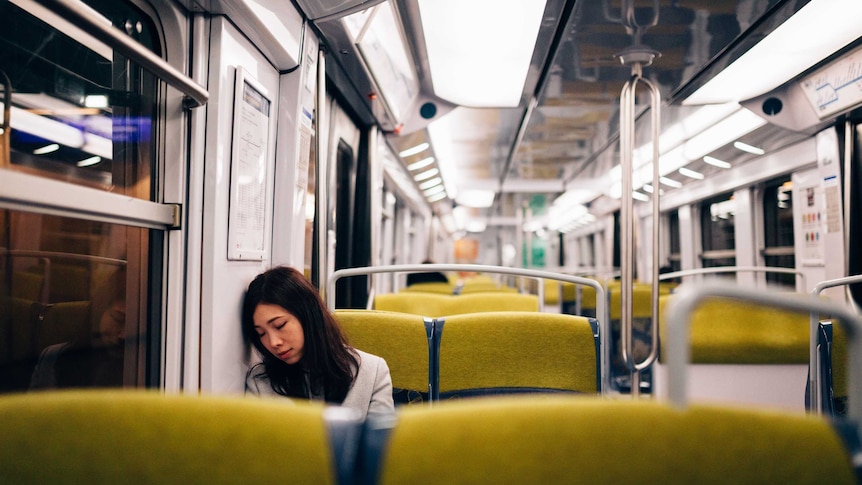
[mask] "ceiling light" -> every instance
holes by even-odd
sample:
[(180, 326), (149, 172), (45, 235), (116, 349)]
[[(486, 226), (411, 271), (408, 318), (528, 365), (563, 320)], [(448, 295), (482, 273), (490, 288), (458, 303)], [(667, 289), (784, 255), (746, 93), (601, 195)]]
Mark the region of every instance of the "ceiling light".
[(77, 162), (77, 167), (86, 167), (98, 164), (102, 161), (102, 158), (98, 156), (94, 156)]
[(430, 146), (428, 142), (424, 142), (412, 147), (404, 150), (399, 153), (400, 157), (404, 158), (420, 153), (425, 150)]
[(435, 157), (427, 157), (411, 164), (407, 166), (408, 171), (412, 171), (417, 170), (425, 167), (431, 164), (435, 161)]
[(84, 101), (84, 105), (89, 108), (104, 108), (108, 107), (108, 97), (105, 95), (87, 95)]
[(757, 155), (764, 155), (766, 151), (761, 148), (757, 147), (738, 141), (737, 141), (732, 145), (736, 148), (742, 151)]
[(464, 190), (459, 193), (456, 198), (456, 202), (462, 206), (474, 208), (484, 208), (491, 207), (495, 198), (495, 192), (491, 190), (481, 190), (475, 189), (473, 190)]
[(634, 191), (632, 193), (632, 197), (633, 199), (646, 202), (647, 201), (649, 201), (649, 196), (640, 192)]
[(862, 15), (862, 3), (858, 0), (812, 0), (762, 40), (686, 99), (682, 104), (704, 104), (746, 100), (765, 93), (785, 83), (858, 38), (859, 34), (858, 20)]
[(418, 186), (420, 190), (425, 190), (434, 186), (442, 184), (442, 178), (440, 177), (436, 177), (421, 183), (419, 186)]
[(767, 123), (763, 118), (746, 109), (741, 109), (690, 139), (685, 143), (684, 156), (689, 160), (696, 160), (748, 134)]
[(479, 233), (484, 232), (487, 226), (486, 221), (476, 219), (472, 219), (466, 222), (465, 229), (468, 232)]
[(420, 173), (414, 176), (414, 180), (418, 182), (432, 177), (438, 174), (439, 170), (437, 168), (433, 168), (426, 171)]
[(725, 161), (717, 159), (713, 157), (709, 156), (704, 156), (703, 161), (713, 166), (725, 169), (731, 168), (731, 164)]
[(427, 202), (432, 203), (441, 200), (447, 197), (447, 195), (445, 191), (441, 192), (439, 192), (439, 193), (432, 196), (427, 197)]
[(660, 180), (660, 183), (670, 187), (676, 188), (680, 188), (684, 185), (682, 183), (672, 179), (665, 177), (660, 177), (659, 182)]
[(703, 180), (705, 176), (701, 173), (684, 167), (682, 167), (677, 171), (681, 174), (687, 177), (699, 180)]
[(50, 144), (34, 150), (32, 154), (39, 155), (44, 155), (56, 151), (60, 148), (58, 144)]
[(445, 192), (445, 188), (441, 185), (438, 185), (424, 191), (423, 192), (426, 197)]
[(419, 0), (419, 8), (434, 92), (437, 96), (459, 105), (475, 107), (517, 107), (520, 101), (545, 7), (545, 0), (474, 0), (467, 2), (460, 0)]

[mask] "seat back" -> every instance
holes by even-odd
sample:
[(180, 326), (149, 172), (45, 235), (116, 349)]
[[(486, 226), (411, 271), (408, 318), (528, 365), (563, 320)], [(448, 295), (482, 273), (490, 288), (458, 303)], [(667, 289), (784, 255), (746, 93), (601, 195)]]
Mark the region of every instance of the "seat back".
[[(809, 364), (809, 317), (802, 313), (746, 302), (723, 299), (703, 302), (693, 313), (691, 320), (691, 362), (702, 364)], [(666, 305), (674, 296), (669, 295), (660, 299), (661, 321), (664, 317)], [(667, 342), (666, 327), (660, 323), (660, 333), (663, 342)], [(659, 361), (664, 362), (662, 352)]]
[(596, 322), (590, 319), (568, 315), (532, 312), (491, 312), (456, 315), (436, 320), (435, 333), (439, 341), (439, 390), (441, 399), (462, 396), (523, 392), (547, 392), (558, 391), (596, 393), (598, 372)]
[[(334, 450), (342, 449), (336, 439), (350, 434), (344, 427), (360, 428), (356, 419), (339, 418), (330, 426), (326, 417), (332, 412), (315, 403), (298, 402), (292, 405), (280, 400), (192, 396), (170, 396), (148, 391), (114, 391), (30, 392), (30, 394), (0, 396), (0, 474), (4, 482), (20, 484), (63, 483), (210, 484), (233, 483), (274, 483), (288, 478), (295, 483), (336, 483), (339, 476), (347, 476), (353, 465), (349, 455), (336, 454)], [(340, 471), (337, 464), (345, 464)]]
[(579, 396), (511, 396), (505, 399), (448, 401), (430, 409), (406, 409), (386, 437), (370, 435), (369, 452), (379, 460), (369, 459), (369, 475), (383, 485), (421, 482), (518, 484), (527, 483), (632, 484), (651, 483), (674, 484), (779, 483), (784, 484), (855, 483), (851, 462), (834, 430), (825, 421), (809, 416), (693, 406), (683, 411), (653, 402), (611, 401)]
[(452, 295), (454, 291), (454, 286), (449, 283), (439, 282), (428, 282), (424, 283), (415, 283), (400, 290), (400, 292), (407, 292), (411, 293), (416, 292), (441, 294), (448, 295)]
[(374, 309), (384, 311), (415, 314), (433, 318), (465, 313), (497, 311), (538, 311), (539, 307), (538, 297), (533, 295), (499, 292), (486, 292), (463, 295), (446, 295), (426, 293), (394, 293), (376, 295), (374, 299)]
[(436, 369), (432, 366), (431, 353), (431, 345), (433, 322), (418, 315), (370, 310), (336, 310), (334, 314), (352, 346), (385, 359), (390, 370), (393, 387), (393, 397), (396, 404), (415, 403), (428, 401), (432, 376)]

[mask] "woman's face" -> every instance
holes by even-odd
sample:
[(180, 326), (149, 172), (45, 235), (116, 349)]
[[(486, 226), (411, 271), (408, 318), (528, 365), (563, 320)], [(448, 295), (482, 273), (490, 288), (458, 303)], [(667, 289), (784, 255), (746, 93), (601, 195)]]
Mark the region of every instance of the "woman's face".
[(304, 343), (304, 333), (300, 322), (295, 316), (279, 305), (263, 303), (257, 305), (253, 315), (254, 327), (264, 347), (273, 355), (288, 364), (296, 364), (303, 357)]

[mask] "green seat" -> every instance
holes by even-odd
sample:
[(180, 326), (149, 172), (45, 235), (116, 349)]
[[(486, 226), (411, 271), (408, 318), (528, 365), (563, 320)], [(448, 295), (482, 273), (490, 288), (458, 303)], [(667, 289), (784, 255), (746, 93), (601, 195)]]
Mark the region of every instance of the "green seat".
[(393, 387), (393, 398), (397, 404), (428, 402), (432, 371), (430, 353), (433, 322), (418, 315), (370, 310), (335, 310), (335, 316), (352, 346), (385, 359), (390, 370)]
[(449, 295), (453, 294), (454, 288), (452, 284), (441, 282), (428, 282), (426, 283), (415, 283), (400, 290), (400, 292), (416, 292), (431, 293)]
[(420, 315), (433, 318), (466, 313), (497, 311), (529, 311), (538, 312), (539, 306), (538, 297), (534, 295), (500, 292), (486, 292), (461, 295), (446, 295), (426, 293), (392, 293), (375, 295), (373, 309), (378, 310)]
[(596, 393), (598, 369), (595, 320), (570, 315), (530, 312), (491, 312), (456, 315), (437, 320), (434, 333), (439, 340), (439, 390), (441, 399), (457, 396), (523, 392), (571, 392)]
[[(280, 482), (334, 484), (339, 476), (348, 477), (353, 467), (348, 456), (335, 455), (333, 451), (342, 426), (360, 426), (347, 418), (338, 424), (325, 418), (331, 414), (320, 404), (270, 399), (257, 400), (234, 397), (170, 396), (148, 391), (70, 391), (0, 396), (0, 474), (4, 483), (27, 484), (63, 483), (123, 484), (182, 484), (275, 483)], [(345, 464), (345, 469), (337, 470), (337, 464)]]
[(812, 416), (699, 406), (681, 410), (653, 402), (613, 401), (582, 396), (511, 396), (506, 398), (451, 401), (429, 408), (400, 410), (396, 423), (367, 436), (366, 448), (375, 459), (368, 474), (384, 485), (409, 483), (508, 484), (541, 483), (591, 484), (852, 484), (856, 482), (851, 462), (839, 438), (827, 422)]

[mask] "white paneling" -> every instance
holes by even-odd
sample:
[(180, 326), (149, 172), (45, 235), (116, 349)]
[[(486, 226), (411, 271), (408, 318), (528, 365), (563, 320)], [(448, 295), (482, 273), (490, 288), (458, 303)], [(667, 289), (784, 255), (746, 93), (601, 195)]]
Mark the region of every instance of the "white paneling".
[[(279, 113), (279, 74), (253, 45), (224, 18), (214, 17), (211, 26), (211, 55), (208, 87), (211, 97), (208, 107), (204, 181), (201, 267), (200, 328), (200, 391), (216, 393), (243, 393), (247, 360), (250, 356), (241, 336), (240, 313), (242, 298), (249, 282), (270, 265), (270, 258), (267, 254), (262, 261), (227, 261), (227, 248), (231, 153), (234, 119), (234, 83), (236, 66), (240, 66), (266, 90), (273, 103), (271, 113)], [(268, 173), (272, 174), (275, 151), (275, 121), (272, 117), (269, 138)], [(272, 184), (267, 187), (267, 212), (271, 217)], [(271, 240), (271, 222), (267, 219), (264, 238), (267, 242)]]

